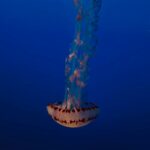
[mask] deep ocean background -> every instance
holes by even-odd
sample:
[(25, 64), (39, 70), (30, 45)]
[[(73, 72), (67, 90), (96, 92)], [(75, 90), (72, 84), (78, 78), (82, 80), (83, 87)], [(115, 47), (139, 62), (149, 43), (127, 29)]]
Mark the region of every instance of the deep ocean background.
[(74, 8), (72, 0), (47, 0), (43, 1), (37, 0), (0, 0), (0, 150), (90, 150), (106, 150), (115, 149), (122, 150), (150, 150), (150, 0), (103, 0), (102, 5), (98, 35), (99, 39), (99, 43), (96, 54), (91, 60), (90, 69), (90, 76), (88, 88), (88, 100), (97, 103), (101, 109), (100, 117), (96, 121), (85, 127), (76, 129), (65, 128), (55, 123), (47, 114), (46, 107), (47, 103), (63, 100), (65, 84), (64, 70), (65, 58), (73, 38), (74, 32)]

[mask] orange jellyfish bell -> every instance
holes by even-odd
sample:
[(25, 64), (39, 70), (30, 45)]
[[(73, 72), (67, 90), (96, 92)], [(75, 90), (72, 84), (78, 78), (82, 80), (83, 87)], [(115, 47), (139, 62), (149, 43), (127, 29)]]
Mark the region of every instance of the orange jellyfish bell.
[(90, 123), (97, 118), (97, 117), (99, 113), (99, 108), (95, 104), (86, 102), (87, 103), (82, 104), (82, 106), (75, 106), (71, 108), (72, 109), (66, 107), (66, 102), (62, 103), (59, 103), (49, 104), (47, 107), (48, 114), (51, 116), (54, 121), (55, 121), (59, 124), (66, 127), (75, 128), (81, 127), (86, 125)]

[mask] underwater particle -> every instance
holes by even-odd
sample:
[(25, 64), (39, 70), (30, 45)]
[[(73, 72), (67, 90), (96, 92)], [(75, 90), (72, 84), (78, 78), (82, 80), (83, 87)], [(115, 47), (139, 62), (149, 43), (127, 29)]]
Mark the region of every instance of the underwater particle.
[(90, 123), (98, 117), (99, 111), (99, 107), (93, 103), (89, 102), (87, 102), (83, 99), (85, 99), (84, 92), (87, 85), (88, 73), (88, 68), (89, 60), (92, 56), (96, 48), (97, 44), (97, 38), (96, 33), (98, 25), (99, 12), (100, 10), (101, 4), (101, 0), (73, 0), (77, 13), (75, 21), (76, 21), (76, 27), (75, 36), (71, 47), (68, 55), (65, 62), (65, 70), (66, 82), (65, 97), (63, 102), (51, 104), (48, 105), (47, 108), (48, 113), (52, 118), (55, 121), (59, 124), (66, 127), (75, 128), (84, 126)]

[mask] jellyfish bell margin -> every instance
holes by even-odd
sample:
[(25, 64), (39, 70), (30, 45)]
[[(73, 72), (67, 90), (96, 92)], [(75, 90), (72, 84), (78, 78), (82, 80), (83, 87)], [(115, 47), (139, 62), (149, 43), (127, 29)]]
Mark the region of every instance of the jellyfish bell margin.
[(73, 128), (77, 128), (82, 127), (87, 125), (93, 121), (98, 117), (99, 113), (99, 107), (97, 106), (93, 103), (86, 102), (79, 107), (74, 107), (71, 109), (67, 109), (69, 108), (64, 107), (64, 103), (60, 104), (60, 103), (49, 104), (47, 107), (48, 114), (50, 115), (52, 119), (60, 125), (65, 126), (63, 127)]

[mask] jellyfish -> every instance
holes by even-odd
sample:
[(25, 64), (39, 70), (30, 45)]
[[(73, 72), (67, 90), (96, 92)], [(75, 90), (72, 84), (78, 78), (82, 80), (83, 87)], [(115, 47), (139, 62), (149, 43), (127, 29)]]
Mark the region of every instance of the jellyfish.
[(64, 100), (61, 102), (59, 102), (48, 104), (47, 109), (48, 113), (52, 118), (55, 121), (59, 124), (66, 127), (75, 128), (81, 127), (86, 125), (90, 123), (98, 117), (99, 113), (99, 107), (95, 104), (91, 102), (87, 102), (85, 98), (88, 77), (89, 63), (90, 58), (92, 57), (96, 49), (98, 40), (97, 35), (98, 24), (99, 18), (99, 14), (101, 6), (101, 0), (73, 0), (73, 3), (75, 7), (76, 12), (75, 21), (75, 33), (73, 41), (70, 48), (69, 53), (65, 61), (65, 71), (66, 83)]

